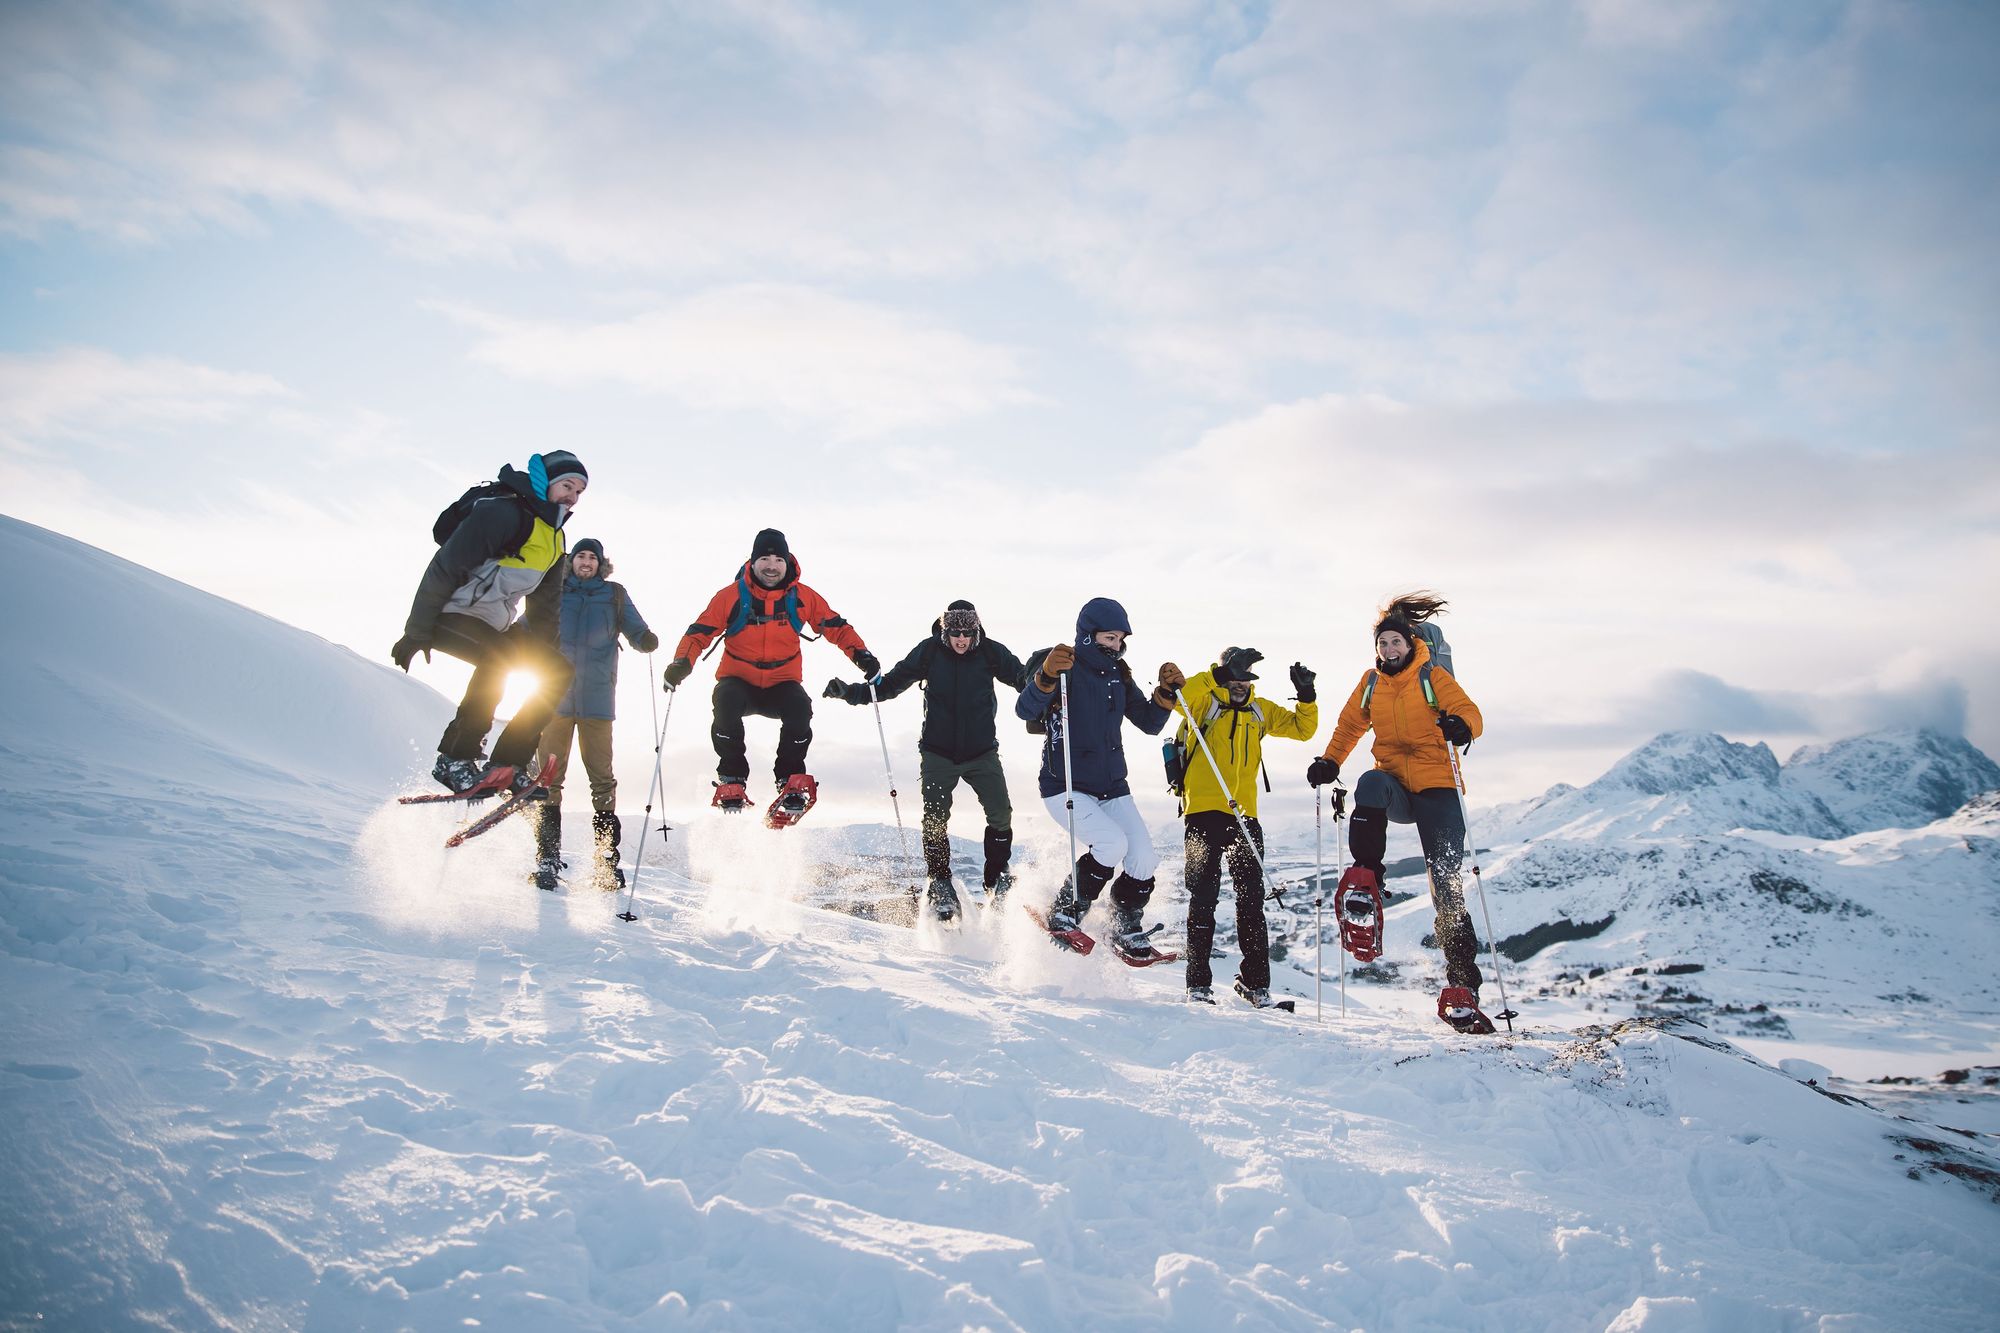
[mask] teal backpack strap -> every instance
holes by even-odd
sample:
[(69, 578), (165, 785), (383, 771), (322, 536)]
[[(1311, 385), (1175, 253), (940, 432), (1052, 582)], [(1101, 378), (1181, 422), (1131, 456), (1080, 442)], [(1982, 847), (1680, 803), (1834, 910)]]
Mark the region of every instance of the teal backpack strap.
[(730, 638), (738, 634), (748, 625), (752, 612), (752, 603), (750, 591), (744, 578), (740, 576), (737, 581), (738, 602), (727, 623), (721, 637)]
[(1373, 694), (1375, 690), (1379, 674), (1371, 668), (1365, 675), (1360, 702), (1360, 709), (1364, 716), (1368, 716)]
[(1419, 677), (1422, 690), (1426, 703), (1436, 712), (1442, 711), (1438, 701), (1432, 678), (1432, 663), (1426, 662), (1420, 669)]

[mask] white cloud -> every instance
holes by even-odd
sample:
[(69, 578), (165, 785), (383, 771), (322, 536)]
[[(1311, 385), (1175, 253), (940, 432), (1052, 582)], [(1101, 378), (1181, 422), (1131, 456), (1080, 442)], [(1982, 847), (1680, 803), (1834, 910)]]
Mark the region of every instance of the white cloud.
[(571, 386), (615, 381), (711, 410), (768, 412), (783, 420), (828, 426), (837, 439), (858, 439), (909, 428), (933, 426), (1036, 400), (1022, 385), (1019, 358), (1011, 349), (990, 346), (900, 311), (794, 286), (758, 283), (708, 292), (670, 306), (609, 323), (575, 324), (521, 320), (444, 304), (436, 307), (480, 333), (472, 356), (518, 377)]
[(183, 426), (239, 420), (252, 412), (267, 410), (291, 397), (290, 390), (269, 375), (218, 370), (168, 357), (122, 358), (98, 349), (81, 348), (37, 356), (0, 355), (0, 447), (18, 453), (40, 452), (83, 439), (106, 441), (131, 432), (166, 425)]
[(883, 22), (817, 3), (600, 7), (587, 25), (533, 10), (509, 17), (311, 6), (150, 9), (79, 4), (9, 15), (0, 72), (8, 137), (0, 226), (31, 235), (65, 223), (129, 238), (258, 225), (266, 205), (324, 207), (419, 253), (532, 263), (551, 255), (598, 270), (720, 282), (1056, 275), (1089, 303), (1083, 315), (1177, 392), (1254, 400), (1280, 366), (1317, 367), (1332, 384), (1415, 397), (1667, 396), (1759, 401), (1820, 424), (1887, 417), (1970, 430), (1999, 407), (1964, 348), (1991, 339), (2000, 295), (1984, 257), (1996, 184), (1980, 167), (1996, 126), (1964, 52), (1992, 34), (1978, 14), (1845, 3), (1798, 23), (1765, 12), (1583, 0), (1572, 6), (1245, 9), (1235, 4), (1042, 5)]

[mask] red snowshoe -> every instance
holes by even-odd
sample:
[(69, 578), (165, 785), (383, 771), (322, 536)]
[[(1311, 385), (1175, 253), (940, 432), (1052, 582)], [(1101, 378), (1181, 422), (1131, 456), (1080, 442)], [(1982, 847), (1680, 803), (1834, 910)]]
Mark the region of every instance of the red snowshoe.
[(493, 771), (508, 775), (502, 785), (492, 789), (493, 793), (509, 793), (501, 804), (448, 837), (444, 845), (448, 848), (455, 847), (496, 827), (507, 818), (546, 797), (549, 784), (553, 782), (558, 761), (556, 755), (547, 755), (539, 771), (531, 775), (507, 766), (500, 766)]
[(766, 813), (765, 822), (768, 828), (779, 829), (798, 823), (816, 802), (817, 782), (810, 774), (796, 774), (790, 777)]
[(1479, 1008), (1476, 994), (1471, 988), (1452, 986), (1443, 989), (1438, 1000), (1438, 1017), (1461, 1033), (1480, 1035), (1496, 1033), (1495, 1025)]
[(1023, 903), (1023, 909), (1040, 928), (1048, 933), (1052, 941), (1060, 947), (1082, 955), (1088, 955), (1095, 947), (1095, 939), (1078, 928), (1059, 929), (1053, 926), (1044, 910), (1032, 904)]
[(1159, 950), (1152, 945), (1151, 936), (1164, 929), (1164, 925), (1157, 924), (1152, 927), (1125, 933), (1114, 931), (1107, 937), (1115, 955), (1128, 966), (1145, 967), (1177, 961), (1180, 956), (1177, 952)]
[(746, 785), (741, 781), (718, 782), (714, 784), (715, 790), (711, 805), (728, 813), (738, 813), (748, 808), (749, 802)]
[(1357, 864), (1348, 868), (1339, 881), (1336, 889), (1335, 902), (1342, 947), (1359, 962), (1369, 962), (1381, 956), (1384, 942), (1384, 901), (1375, 872)]

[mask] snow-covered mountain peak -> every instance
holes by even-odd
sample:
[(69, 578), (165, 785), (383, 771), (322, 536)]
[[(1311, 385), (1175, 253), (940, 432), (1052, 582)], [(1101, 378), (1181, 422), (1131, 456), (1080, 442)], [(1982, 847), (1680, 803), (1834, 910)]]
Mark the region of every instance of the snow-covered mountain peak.
[(1770, 748), (1761, 742), (1751, 745), (1734, 743), (1711, 731), (1665, 731), (1623, 758), (1587, 789), (1601, 792), (1616, 789), (1655, 797), (1740, 781), (1775, 783), (1780, 777), (1780, 765)]
[(2000, 787), (2000, 766), (1966, 740), (1927, 728), (1895, 728), (1798, 749), (1785, 764), (1780, 778), (1786, 787), (1816, 797), (1828, 807), (1849, 833), (1888, 828), (1915, 828), (1952, 814), (1974, 796)]

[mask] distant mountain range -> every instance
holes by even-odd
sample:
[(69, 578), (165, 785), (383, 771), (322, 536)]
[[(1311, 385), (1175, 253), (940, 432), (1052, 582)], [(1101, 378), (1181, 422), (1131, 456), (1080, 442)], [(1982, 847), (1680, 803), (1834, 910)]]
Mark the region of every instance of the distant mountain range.
[(1581, 789), (1560, 783), (1536, 799), (1498, 808), (1479, 824), (1481, 840), (1510, 841), (1546, 837), (1652, 836), (1726, 833), (1738, 827), (1827, 840), (1880, 829), (1917, 827), (1948, 815), (1977, 794), (2000, 788), (2000, 766), (1967, 741), (1927, 729), (1897, 729), (1800, 749), (1782, 766), (1766, 744), (1739, 744), (1707, 731), (1664, 732), (1618, 761), (1602, 776)]
[[(1925, 729), (1898, 729), (1802, 748), (1781, 765), (1768, 747), (1692, 731), (1663, 732), (1583, 787), (1559, 784), (1535, 799), (1474, 814), (1474, 828), (1496, 933), (1517, 993), (1618, 1012), (1687, 1014), (1739, 1035), (1867, 1043), (1871, 1024), (1936, 1021), (1941, 1048), (1991, 1045), (2000, 989), (1991, 960), (2000, 945), (2000, 765), (1965, 740)], [(1430, 987), (1441, 982), (1442, 960), (1430, 942), (1431, 911), (1421, 878), (1391, 879), (1390, 887), (1415, 892), (1391, 911), (1390, 952), (1366, 977)]]

